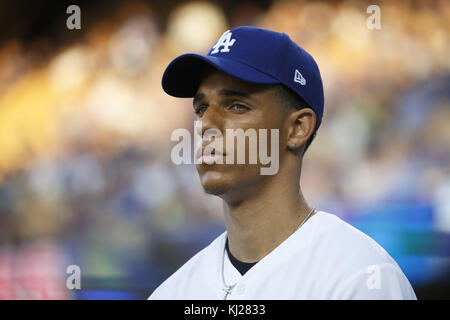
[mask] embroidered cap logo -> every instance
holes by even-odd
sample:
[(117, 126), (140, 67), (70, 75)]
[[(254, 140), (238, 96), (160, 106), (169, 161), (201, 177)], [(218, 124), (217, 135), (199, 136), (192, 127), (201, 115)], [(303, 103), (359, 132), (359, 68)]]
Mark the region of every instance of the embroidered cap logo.
[(217, 42), (212, 48), (213, 49), (214, 49), (211, 53), (211, 54), (215, 54), (219, 52), (219, 47), (223, 47), (220, 51), (221, 52), (228, 52), (231, 50), (228, 48), (234, 44), (236, 40), (235, 39), (231, 39), (232, 33), (229, 29), (228, 31), (227, 31), (223, 34)]

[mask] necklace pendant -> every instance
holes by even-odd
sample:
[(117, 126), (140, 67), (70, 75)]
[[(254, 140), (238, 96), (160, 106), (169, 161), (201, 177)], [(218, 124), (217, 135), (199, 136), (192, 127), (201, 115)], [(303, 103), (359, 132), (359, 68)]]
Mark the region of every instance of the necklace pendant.
[(231, 293), (232, 290), (234, 286), (227, 286), (223, 289), (221, 289), (225, 292), (224, 299), (225, 301)]

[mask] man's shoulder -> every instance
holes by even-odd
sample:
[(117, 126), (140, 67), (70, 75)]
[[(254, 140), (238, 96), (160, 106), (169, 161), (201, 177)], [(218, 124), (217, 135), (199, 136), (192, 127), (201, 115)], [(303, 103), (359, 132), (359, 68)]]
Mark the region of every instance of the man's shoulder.
[(335, 215), (321, 211), (318, 216), (315, 223), (316, 227), (310, 230), (315, 233), (311, 238), (310, 255), (314, 261), (312, 266), (320, 275), (322, 285), (328, 289), (331, 284), (334, 289), (329, 297), (340, 299), (416, 299), (415, 294), (408, 280), (396, 262), (382, 246), (369, 236)]
[(177, 299), (172, 293), (181, 292), (183, 287), (188, 286), (191, 281), (195, 281), (195, 277), (202, 276), (204, 277), (208, 268), (211, 268), (214, 263), (214, 258), (217, 254), (226, 236), (226, 232), (224, 232), (217, 237), (207, 246), (197, 253), (168, 278), (150, 295), (149, 299)]
[(327, 212), (321, 211), (319, 225), (320, 223), (321, 236), (316, 239), (316, 244), (324, 249), (329, 257), (334, 257), (338, 260), (353, 266), (355, 268), (363, 267), (368, 265), (383, 264), (387, 263), (392, 265), (398, 267), (396, 262), (382, 246), (369, 236), (342, 219), (335, 215)]

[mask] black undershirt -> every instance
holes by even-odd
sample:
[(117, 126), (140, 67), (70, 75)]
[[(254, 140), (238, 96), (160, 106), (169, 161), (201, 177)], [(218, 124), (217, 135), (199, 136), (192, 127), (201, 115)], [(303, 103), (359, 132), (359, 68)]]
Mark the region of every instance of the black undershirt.
[(254, 266), (257, 262), (251, 263), (249, 263), (243, 262), (235, 258), (231, 253), (229, 249), (228, 242), (228, 238), (226, 241), (225, 247), (230, 261), (233, 265), (240, 273), (242, 275), (244, 275), (248, 270)]

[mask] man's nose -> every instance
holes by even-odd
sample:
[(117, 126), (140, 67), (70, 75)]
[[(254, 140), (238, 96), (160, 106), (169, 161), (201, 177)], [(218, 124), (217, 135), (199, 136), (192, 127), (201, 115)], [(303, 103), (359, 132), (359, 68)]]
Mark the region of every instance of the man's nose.
[(201, 134), (201, 136), (205, 136), (204, 135), (207, 130), (209, 133), (213, 131), (222, 131), (223, 123), (223, 118), (218, 106), (214, 104), (210, 104), (199, 120), (201, 122), (201, 126), (196, 126), (197, 134)]

